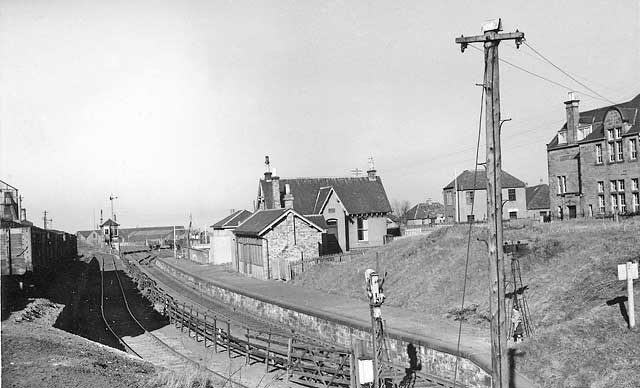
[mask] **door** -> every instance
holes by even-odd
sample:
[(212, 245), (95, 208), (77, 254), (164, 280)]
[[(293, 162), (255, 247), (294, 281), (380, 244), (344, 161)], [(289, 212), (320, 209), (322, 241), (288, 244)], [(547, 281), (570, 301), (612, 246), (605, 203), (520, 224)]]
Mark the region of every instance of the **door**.
[(330, 254), (341, 253), (342, 251), (339, 244), (338, 235), (338, 225), (336, 219), (330, 219), (326, 221), (327, 227), (327, 233), (323, 237), (323, 241), (322, 254)]
[(569, 214), (569, 218), (571, 219), (576, 218), (577, 215), (576, 210), (576, 206), (574, 205), (570, 205), (569, 207), (568, 205)]

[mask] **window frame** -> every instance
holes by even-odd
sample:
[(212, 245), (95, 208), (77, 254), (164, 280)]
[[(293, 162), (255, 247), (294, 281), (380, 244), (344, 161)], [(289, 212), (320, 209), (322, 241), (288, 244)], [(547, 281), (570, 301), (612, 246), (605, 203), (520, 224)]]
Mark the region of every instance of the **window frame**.
[(629, 139), (629, 143), (630, 157), (631, 160), (636, 160), (638, 157), (637, 143), (637, 139)]
[(613, 142), (609, 142), (608, 145), (607, 149), (609, 158), (609, 162), (611, 163), (615, 162), (615, 147)]
[(365, 241), (369, 241), (368, 236), (368, 219), (363, 218), (359, 217), (356, 224), (357, 228), (357, 238), (359, 242)]
[(602, 164), (603, 162), (603, 155), (602, 144), (597, 144), (595, 145), (596, 149), (596, 164)]
[(508, 200), (511, 201), (517, 201), (517, 197), (516, 190), (515, 188), (509, 188), (507, 193), (508, 195)]
[(601, 213), (605, 213), (606, 209), (605, 196), (604, 194), (599, 194), (598, 197), (599, 203), (598, 201), (599, 208), (599, 212)]
[(604, 181), (598, 181), (597, 184), (597, 192), (600, 193), (604, 193)]
[(623, 142), (621, 141), (617, 141), (615, 144), (616, 157), (616, 161), (623, 161), (624, 159), (624, 151)]

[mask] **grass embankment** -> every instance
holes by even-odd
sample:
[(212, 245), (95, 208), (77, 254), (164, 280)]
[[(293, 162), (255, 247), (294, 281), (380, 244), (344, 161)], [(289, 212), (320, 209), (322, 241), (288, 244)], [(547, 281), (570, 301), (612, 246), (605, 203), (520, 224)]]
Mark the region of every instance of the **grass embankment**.
[[(505, 226), (505, 239), (530, 241), (529, 250), (520, 260), (523, 282), (529, 286), (527, 297), (536, 333), (534, 337), (518, 345), (517, 368), (542, 387), (640, 387), (640, 333), (629, 331), (618, 304), (608, 305), (607, 301), (626, 296), (626, 282), (617, 280), (617, 264), (640, 258), (640, 219), (620, 223), (587, 221), (558, 222), (551, 224), (512, 223)], [(364, 269), (376, 267), (375, 252), (379, 253), (379, 270), (388, 272), (385, 288), (386, 303), (424, 313), (426, 318), (453, 320), (460, 309), (466, 253), (468, 226), (460, 225), (441, 229), (430, 235), (398, 240), (351, 263), (323, 264), (313, 268), (294, 281), (297, 284), (357, 298), (364, 299)], [(465, 313), (465, 325), (488, 329), (488, 257), (485, 243), (477, 240), (486, 237), (486, 226), (480, 225), (473, 228), (472, 234), (465, 306), (478, 306)], [(635, 299), (640, 300), (639, 287), (635, 287)], [(511, 271), (507, 259), (507, 277)]]

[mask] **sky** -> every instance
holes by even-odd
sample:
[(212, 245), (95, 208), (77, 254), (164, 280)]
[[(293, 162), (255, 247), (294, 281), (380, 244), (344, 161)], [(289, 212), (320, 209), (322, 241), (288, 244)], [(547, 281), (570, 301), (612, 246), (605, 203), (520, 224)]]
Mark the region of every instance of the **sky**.
[[(502, 17), (504, 32), (523, 31), (528, 45), (517, 49), (512, 41), (500, 43), (500, 58), (562, 85), (554, 84), (504, 63), (500, 64), (501, 117), (511, 119), (502, 129), (503, 169), (531, 185), (547, 181), (546, 145), (565, 121), (564, 102), (572, 89), (579, 95), (581, 111), (629, 100), (640, 92), (640, 0), (582, 1), (221, 1), (211, 0), (41, 1), (3, 0), (0, 7), (0, 179), (19, 188), (30, 220), (41, 227), (43, 210), (47, 210), (54, 228), (72, 231), (90, 229), (99, 219), (101, 208), (109, 217), (111, 193), (118, 220), (124, 227), (187, 224), (192, 213), (194, 226), (208, 226), (234, 209), (252, 209), (267, 154), (280, 177), (349, 176), (354, 168), (366, 169), (371, 155), (391, 201), (421, 202), (429, 198), (442, 201), (442, 189), (462, 170), (474, 168), (480, 109), (483, 53), (471, 48), (462, 53), (454, 37), (477, 35), (485, 20)], [(592, 90), (587, 90), (538, 57), (530, 46)]]

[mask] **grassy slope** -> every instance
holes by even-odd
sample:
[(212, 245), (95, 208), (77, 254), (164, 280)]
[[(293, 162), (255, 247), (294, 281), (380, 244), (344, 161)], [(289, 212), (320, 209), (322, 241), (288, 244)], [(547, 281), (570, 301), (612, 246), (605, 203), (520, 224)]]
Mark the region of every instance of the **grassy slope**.
[[(530, 241), (530, 252), (520, 259), (523, 281), (531, 287), (527, 295), (536, 332), (534, 339), (518, 345), (517, 368), (543, 387), (637, 387), (640, 380), (640, 334), (628, 330), (617, 305), (608, 307), (606, 301), (626, 294), (626, 283), (617, 280), (617, 264), (640, 258), (640, 220), (628, 220), (620, 224), (585, 221), (578, 221), (540, 225), (527, 223), (505, 225), (505, 239), (525, 239)], [(421, 312), (430, 318), (451, 319), (448, 311), (460, 308), (468, 227), (461, 225), (438, 230), (432, 235), (399, 240), (378, 250), (380, 270), (389, 272), (384, 290), (389, 304)], [(321, 265), (304, 274), (294, 283), (364, 299), (364, 269), (375, 268), (375, 253), (371, 252), (366, 257), (350, 263)], [(478, 304), (477, 312), (469, 317), (465, 324), (488, 329), (488, 286), (487, 273), (488, 261), (485, 243), (476, 240), (485, 236), (485, 226), (473, 228), (465, 306)], [(637, 301), (640, 297), (639, 287), (635, 287)]]

